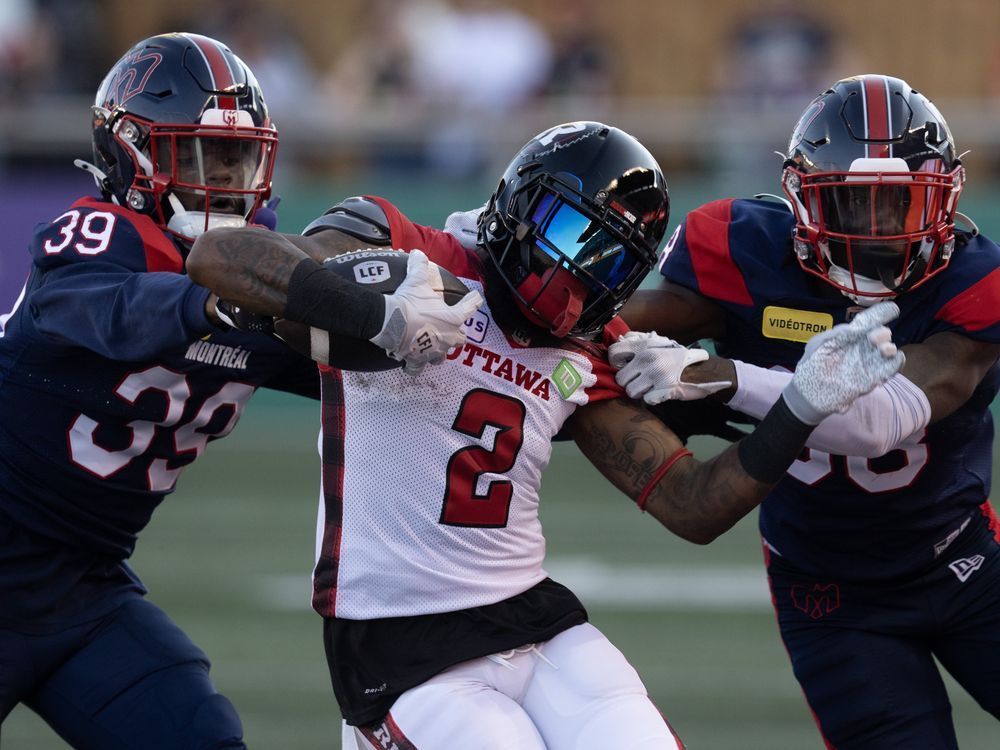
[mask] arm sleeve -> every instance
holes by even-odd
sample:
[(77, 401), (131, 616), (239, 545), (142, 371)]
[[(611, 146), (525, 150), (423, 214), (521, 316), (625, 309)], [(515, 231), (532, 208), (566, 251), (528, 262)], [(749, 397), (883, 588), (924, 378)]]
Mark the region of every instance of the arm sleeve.
[[(873, 458), (883, 455), (926, 426), (930, 419), (930, 404), (922, 390), (898, 372), (886, 383), (856, 400), (847, 413), (827, 416), (812, 433), (807, 442), (808, 447), (834, 454)], [(792, 378), (792, 373), (767, 369), (734, 360), (738, 382), (737, 392), (727, 405), (754, 418), (762, 418), (778, 399)]]
[(194, 284), (187, 276), (166, 272), (131, 272), (115, 264), (90, 262), (85, 264), (72, 264), (49, 270), (40, 285), (26, 300), (36, 333), (67, 346), (83, 347), (110, 359), (125, 361), (139, 361), (154, 357), (165, 350), (184, 345), (215, 330), (204, 312), (209, 290)]

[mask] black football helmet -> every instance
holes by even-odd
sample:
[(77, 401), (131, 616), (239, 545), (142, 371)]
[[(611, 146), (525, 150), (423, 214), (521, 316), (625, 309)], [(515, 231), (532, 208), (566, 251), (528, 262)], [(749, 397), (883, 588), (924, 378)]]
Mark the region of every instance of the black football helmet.
[(586, 336), (598, 332), (623, 306), (655, 262), (670, 214), (667, 184), (655, 159), (636, 139), (621, 130), (596, 122), (574, 122), (545, 130), (522, 147), (505, 172), (479, 220), (479, 244), (484, 247), (528, 320), (558, 336)]
[(794, 248), (802, 268), (830, 283), (858, 304), (867, 305), (917, 287), (947, 266), (955, 245), (954, 218), (965, 177), (949, 128), (938, 110), (927, 98), (899, 79), (881, 75), (862, 75), (841, 80), (811, 102), (796, 125), (788, 147), (782, 184), (795, 212)]
[(221, 42), (190, 32), (158, 35), (139, 42), (113, 66), (98, 89), (93, 110), (93, 164), (77, 163), (92, 172), (106, 199), (152, 217), (157, 224), (185, 242), (212, 227), (245, 225), (270, 192), (278, 133), (268, 114), (260, 87), (249, 68)]

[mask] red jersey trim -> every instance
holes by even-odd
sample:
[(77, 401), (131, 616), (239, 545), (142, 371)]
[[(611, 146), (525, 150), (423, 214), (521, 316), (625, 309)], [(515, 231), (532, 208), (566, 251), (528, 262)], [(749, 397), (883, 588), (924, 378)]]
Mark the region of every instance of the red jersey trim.
[(998, 268), (953, 298), (936, 312), (934, 318), (954, 325), (968, 331), (977, 331), (986, 329), (1000, 323), (1000, 268)]
[(477, 281), (483, 281), (481, 266), (475, 253), (462, 246), (458, 239), (449, 234), (438, 229), (414, 223), (404, 215), (390, 202), (380, 197), (367, 195), (365, 198), (374, 202), (382, 208), (389, 222), (391, 244), (393, 248), (408, 252), (413, 249), (421, 249), (430, 260), (444, 267), (459, 277)]
[(1000, 522), (991, 503), (988, 499), (987, 501), (980, 505), (980, 510), (982, 514), (987, 520), (989, 529), (993, 534), (994, 540), (1000, 543)]
[(75, 202), (72, 207), (108, 212), (127, 220), (135, 229), (143, 243), (147, 270), (165, 272), (184, 273), (184, 261), (176, 245), (150, 217), (112, 203), (90, 197), (85, 197)]
[(343, 521), (345, 453), (344, 443), (345, 429), (345, 402), (342, 371), (319, 364), (321, 379), (321, 416), (322, 432), (321, 465), (323, 489), (324, 523), (318, 558), (313, 574), (312, 607), (325, 618), (337, 616), (337, 601)]
[(752, 305), (753, 301), (741, 272), (733, 260), (730, 247), (729, 232), (733, 199), (727, 199), (712, 202), (689, 214), (685, 222), (685, 236), (693, 269), (699, 289), (706, 296), (720, 301), (743, 305)]
[(594, 385), (586, 389), (589, 403), (627, 397), (626, 390), (615, 381), (617, 370), (608, 361), (607, 348), (630, 329), (620, 317), (616, 316), (604, 328), (600, 342), (565, 339), (564, 348), (572, 350), (586, 357), (597, 380)]

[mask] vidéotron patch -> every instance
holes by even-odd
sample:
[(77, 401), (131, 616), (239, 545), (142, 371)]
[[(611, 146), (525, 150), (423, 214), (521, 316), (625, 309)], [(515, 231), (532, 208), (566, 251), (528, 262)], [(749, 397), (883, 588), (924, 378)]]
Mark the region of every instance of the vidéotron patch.
[(764, 308), (761, 333), (767, 338), (780, 339), (805, 343), (814, 336), (827, 330), (833, 326), (833, 317), (828, 313), (822, 313), (775, 306), (768, 306)]

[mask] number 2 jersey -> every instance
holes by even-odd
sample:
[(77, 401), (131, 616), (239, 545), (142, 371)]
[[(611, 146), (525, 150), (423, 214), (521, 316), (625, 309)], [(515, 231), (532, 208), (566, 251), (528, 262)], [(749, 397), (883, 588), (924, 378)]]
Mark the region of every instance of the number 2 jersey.
[(13, 540), (0, 550), (0, 620), (20, 625), (62, 618), (93, 616), (110, 602), (92, 602), (73, 588), (103, 575), (87, 565), (109, 570), (132, 553), (138, 534), (185, 467), (201, 454), (208, 442), (230, 433), (256, 387), (267, 386), (318, 397), (316, 365), (270, 337), (214, 329), (203, 310), (209, 293), (183, 275), (183, 258), (174, 243), (147, 217), (95, 199), (82, 199), (51, 223), (38, 225), (30, 244), (33, 268), (14, 310), (0, 317), (0, 523), (27, 531), (17, 544), (28, 544), (27, 538), (52, 541), (52, 549), (65, 550), (65, 559), (30, 561), (28, 552), (15, 553)]
[[(538, 513), (540, 481), (551, 454), (551, 440), (577, 408), (592, 401), (623, 396), (601, 345), (567, 339), (536, 346), (528, 339), (501, 329), (486, 303), (466, 321), (467, 342), (451, 351), (444, 364), (428, 367), (415, 379), (400, 370), (364, 374), (322, 367), (323, 431), (323, 491), (313, 605), (324, 616), (362, 620), (453, 611), (492, 604), (526, 591), (546, 578), (542, 566), (545, 545)], [(470, 288), (483, 292), (483, 271), (476, 253), (463, 247), (453, 235), (409, 222), (391, 203), (375, 198), (388, 218), (393, 248), (421, 248), (431, 260), (450, 270)]]
[[(995, 364), (963, 406), (879, 458), (836, 456), (808, 448), (760, 507), (760, 529), (769, 547), (802, 571), (830, 574), (842, 580), (884, 580), (916, 574), (929, 567), (968, 523), (997, 523), (986, 500), (991, 484), (993, 425), (989, 407), (1000, 385), (1000, 372)], [(726, 337), (715, 344), (720, 355), (762, 366), (793, 370), (809, 337), (843, 321), (859, 309), (852, 301), (801, 270), (790, 244), (794, 218), (783, 204), (767, 200), (722, 200), (707, 204), (690, 213), (666, 247), (659, 266), (664, 277), (718, 303), (725, 311)], [(904, 347), (942, 332), (953, 332), (981, 342), (1000, 343), (1000, 248), (987, 238), (961, 232), (949, 267), (917, 288), (896, 298), (902, 314), (889, 325), (896, 343)]]
[[(587, 619), (583, 606), (571, 591), (548, 578), (543, 568), (545, 544), (538, 513), (540, 480), (551, 455), (551, 440), (577, 408), (593, 401), (623, 396), (602, 345), (566, 339), (534, 344), (523, 332), (502, 330), (487, 302), (466, 321), (467, 342), (451, 351), (445, 363), (428, 367), (415, 379), (398, 369), (371, 374), (322, 367), (322, 493), (313, 584), (313, 608), (325, 617), (324, 637), (335, 696), (347, 722), (359, 726), (380, 720), (400, 694), (453, 664), (548, 639)], [(388, 218), (392, 248), (419, 249), (485, 297), (486, 271), (475, 252), (462, 246), (453, 234), (414, 224), (383, 199), (373, 198)]]

